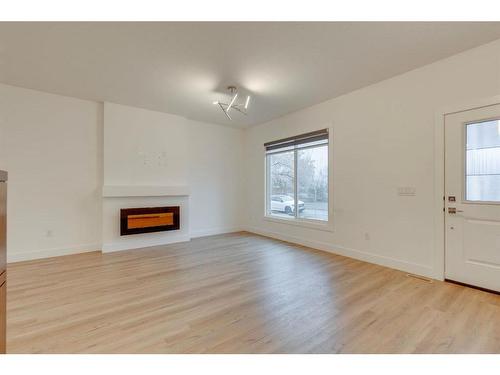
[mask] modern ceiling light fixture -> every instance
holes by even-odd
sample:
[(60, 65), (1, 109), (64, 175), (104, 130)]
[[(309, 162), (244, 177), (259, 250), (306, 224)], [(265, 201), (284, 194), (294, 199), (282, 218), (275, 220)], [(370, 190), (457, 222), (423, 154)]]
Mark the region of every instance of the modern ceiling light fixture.
[(250, 96), (248, 94), (244, 103), (244, 104), (236, 102), (238, 95), (238, 89), (234, 86), (228, 86), (228, 90), (232, 98), (229, 104), (218, 101), (214, 101), (213, 104), (219, 106), (222, 110), (229, 120), (233, 120), (229, 114), (229, 110), (235, 110), (247, 116), (247, 111), (249, 104), (250, 100)]

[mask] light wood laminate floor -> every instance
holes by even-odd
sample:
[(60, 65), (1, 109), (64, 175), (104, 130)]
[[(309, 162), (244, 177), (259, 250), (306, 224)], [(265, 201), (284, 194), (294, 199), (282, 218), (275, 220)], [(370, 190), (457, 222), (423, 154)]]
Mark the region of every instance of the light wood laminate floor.
[(247, 233), (238, 233), (196, 239), (186, 243), (109, 254), (89, 253), (13, 264), (8, 266), (8, 353), (415, 353), (437, 353), (500, 352), (500, 296), (444, 282), (428, 282), (408, 277), (403, 272)]

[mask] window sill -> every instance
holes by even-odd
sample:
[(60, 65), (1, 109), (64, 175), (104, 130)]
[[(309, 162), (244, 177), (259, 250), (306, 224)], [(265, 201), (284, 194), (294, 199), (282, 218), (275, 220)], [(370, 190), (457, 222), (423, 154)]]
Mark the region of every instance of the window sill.
[(291, 218), (290, 219), (279, 217), (266, 215), (262, 218), (266, 221), (297, 226), (312, 229), (324, 231), (333, 232), (333, 227), (331, 222), (320, 222), (316, 220), (312, 220)]

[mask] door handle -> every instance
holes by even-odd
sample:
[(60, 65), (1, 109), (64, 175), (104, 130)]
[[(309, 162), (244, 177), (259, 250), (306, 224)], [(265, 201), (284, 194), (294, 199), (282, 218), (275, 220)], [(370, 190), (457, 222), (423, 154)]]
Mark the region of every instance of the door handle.
[(448, 213), (450, 214), (454, 214), (463, 212), (463, 210), (457, 210), (457, 209), (453, 207), (449, 207), (448, 209)]

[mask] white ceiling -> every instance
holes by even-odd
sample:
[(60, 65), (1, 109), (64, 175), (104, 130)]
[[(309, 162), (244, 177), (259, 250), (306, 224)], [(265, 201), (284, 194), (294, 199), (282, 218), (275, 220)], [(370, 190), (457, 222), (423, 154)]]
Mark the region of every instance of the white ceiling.
[[(113, 102), (176, 114), (197, 120), (243, 127), (264, 122), (308, 106), (382, 80), (493, 40), (500, 38), (500, 23), (413, 23), (409, 22), (387, 23), (348, 22), (314, 23), (171, 23), (0, 23), (0, 81), (8, 84), (92, 100)], [(212, 102), (223, 98), (220, 93), (227, 86), (233, 84), (252, 92), (250, 112), (247, 117), (235, 113), (231, 123)]]

